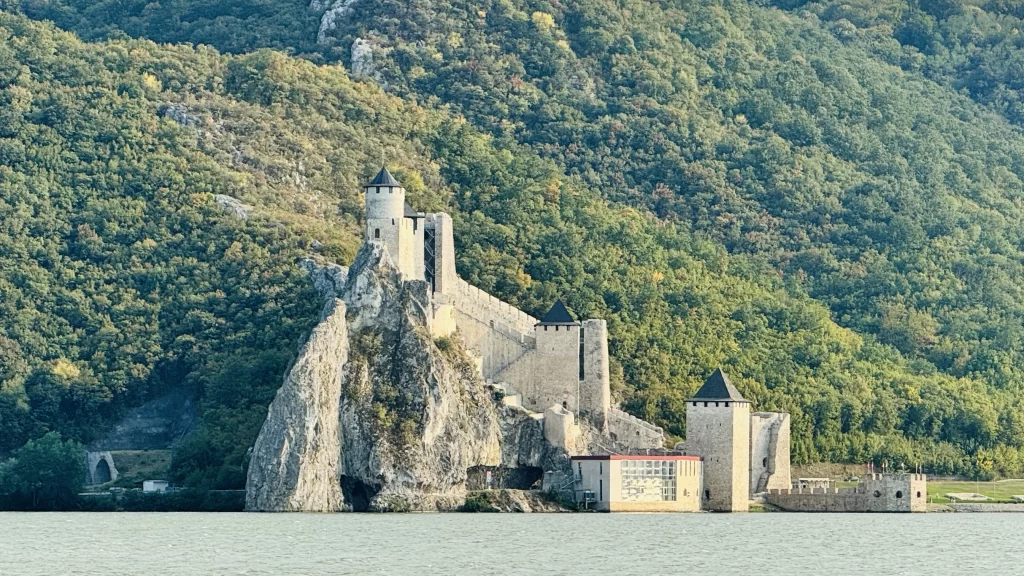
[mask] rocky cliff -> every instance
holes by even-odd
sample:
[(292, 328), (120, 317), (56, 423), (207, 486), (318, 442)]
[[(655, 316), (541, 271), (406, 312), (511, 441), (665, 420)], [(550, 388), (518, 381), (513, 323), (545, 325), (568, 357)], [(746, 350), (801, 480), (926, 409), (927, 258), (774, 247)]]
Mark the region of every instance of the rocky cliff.
[[(469, 470), (533, 467), (537, 469), (569, 468), (565, 450), (547, 443), (541, 423), (523, 410), (502, 406), (484, 384), (471, 358), (464, 352), (458, 338), (434, 339), (429, 332), (431, 303), (426, 282), (402, 280), (383, 246), (365, 245), (348, 271), (326, 274), (309, 262), (303, 263), (329, 301), (322, 319), (301, 351), (271, 407), (251, 458), (247, 487), (247, 509), (256, 511), (415, 510), (453, 510), (464, 504)], [(324, 282), (325, 278), (344, 280), (338, 300), (331, 299), (338, 290), (337, 282)]]
[(343, 368), (347, 362), (349, 346), (345, 302), (331, 298), (322, 313), (321, 320), (300, 352), (269, 409), (268, 416), (254, 447), (247, 480), (246, 509), (263, 511), (305, 511), (328, 512), (342, 510), (343, 500), (340, 483), (340, 460), (341, 450), (338, 415)]

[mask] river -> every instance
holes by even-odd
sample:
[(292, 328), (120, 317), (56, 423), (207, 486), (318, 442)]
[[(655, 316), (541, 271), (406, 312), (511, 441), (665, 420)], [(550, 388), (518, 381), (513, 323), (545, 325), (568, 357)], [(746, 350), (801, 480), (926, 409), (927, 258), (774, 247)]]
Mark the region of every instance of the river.
[(234, 575), (423, 574), (480, 575), (587, 574), (632, 575), (690, 574), (759, 576), (770, 575), (1003, 575), (1024, 574), (1024, 514), (809, 515), (776, 513), (726, 514), (390, 514), (334, 514), (128, 513), (0, 513), (0, 575)]

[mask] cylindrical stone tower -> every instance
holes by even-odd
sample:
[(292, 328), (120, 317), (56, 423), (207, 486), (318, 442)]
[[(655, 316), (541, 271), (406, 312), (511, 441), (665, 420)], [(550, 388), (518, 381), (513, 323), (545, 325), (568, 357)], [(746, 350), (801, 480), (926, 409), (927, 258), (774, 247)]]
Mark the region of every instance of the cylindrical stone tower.
[(401, 231), (405, 214), (405, 190), (386, 168), (384, 166), (372, 181), (365, 185), (366, 242), (384, 242), (392, 260), (399, 265), (401, 256)]

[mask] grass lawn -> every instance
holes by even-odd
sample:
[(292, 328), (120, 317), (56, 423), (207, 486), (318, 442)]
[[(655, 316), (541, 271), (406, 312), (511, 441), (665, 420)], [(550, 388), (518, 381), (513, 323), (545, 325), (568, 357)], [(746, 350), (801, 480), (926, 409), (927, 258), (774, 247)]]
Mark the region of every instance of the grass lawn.
[(980, 493), (993, 499), (997, 502), (1013, 502), (1013, 495), (1024, 495), (1024, 480), (1020, 479), (992, 482), (948, 481), (928, 482), (928, 498), (929, 502), (944, 504), (949, 502), (945, 495), (949, 493)]

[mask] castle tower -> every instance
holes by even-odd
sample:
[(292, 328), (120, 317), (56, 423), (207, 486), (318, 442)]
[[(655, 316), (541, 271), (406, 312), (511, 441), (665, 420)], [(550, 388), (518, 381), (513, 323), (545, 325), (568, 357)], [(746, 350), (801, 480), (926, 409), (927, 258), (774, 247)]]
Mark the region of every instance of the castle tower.
[(593, 424), (600, 430), (607, 430), (607, 415), (611, 408), (610, 377), (610, 360), (607, 333), (607, 325), (605, 320), (591, 319), (582, 322), (583, 355), (583, 375), (580, 386), (580, 412), (589, 416)]
[(750, 404), (738, 391), (721, 370), (717, 369), (692, 398), (687, 401), (686, 451), (704, 459), (704, 482), (703, 507), (708, 510), (734, 512), (747, 511), (749, 503), (750, 459)]
[(559, 299), (535, 327), (536, 353), (537, 358), (534, 371), (538, 386), (531, 403), (537, 410), (545, 410), (553, 405), (559, 405), (573, 412), (579, 410), (580, 380), (580, 324), (572, 316)]
[(405, 190), (386, 168), (382, 167), (377, 176), (364, 187), (365, 199), (366, 233), (365, 242), (382, 242), (387, 248), (389, 255), (406, 279), (423, 279), (423, 227), (419, 221), (423, 216), (410, 209), (405, 202)]

